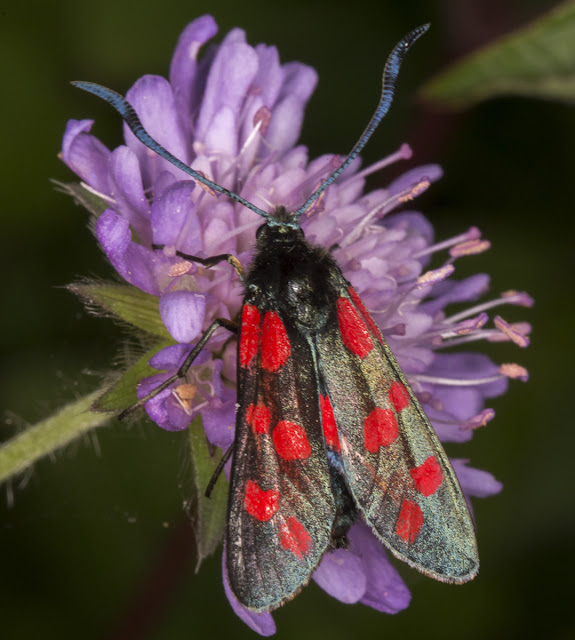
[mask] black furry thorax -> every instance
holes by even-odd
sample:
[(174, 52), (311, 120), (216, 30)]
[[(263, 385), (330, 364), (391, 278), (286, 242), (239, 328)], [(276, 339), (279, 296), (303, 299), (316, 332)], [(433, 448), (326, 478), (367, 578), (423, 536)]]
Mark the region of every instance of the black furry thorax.
[(268, 221), (258, 229), (256, 249), (253, 261), (246, 278), (246, 300), (259, 306), (276, 310), (291, 318), (305, 333), (313, 333), (322, 329), (328, 319), (329, 312), (338, 296), (343, 279), (342, 273), (334, 259), (328, 251), (308, 241), (296, 219), (283, 208), (279, 208), (273, 218)]

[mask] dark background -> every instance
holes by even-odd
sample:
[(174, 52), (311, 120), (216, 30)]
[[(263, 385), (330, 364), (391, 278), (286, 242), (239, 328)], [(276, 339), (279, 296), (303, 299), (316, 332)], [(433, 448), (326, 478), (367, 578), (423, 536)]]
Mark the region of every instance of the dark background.
[[(537, 300), (534, 309), (502, 309), (508, 321), (528, 320), (534, 324), (533, 345), (526, 351), (507, 344), (484, 347), (499, 362), (517, 361), (531, 370), (529, 383), (511, 382), (509, 394), (492, 402), (498, 417), (469, 444), (448, 447), (450, 455), (472, 458), (472, 465), (489, 470), (506, 485), (500, 496), (475, 502), (482, 562), (481, 574), (473, 583), (459, 587), (440, 584), (400, 566), (414, 596), (410, 608), (395, 617), (336, 602), (313, 585), (275, 615), (280, 638), (420, 637), (433, 638), (526, 637), (573, 638), (573, 448), (573, 177), (575, 169), (575, 117), (572, 106), (518, 98), (496, 99), (457, 115), (439, 112), (417, 102), (416, 91), (429, 78), (462, 54), (524, 24), (556, 3), (542, 0), (412, 1), (370, 0), (277, 3), (229, 0), (138, 2), (56, 0), (52, 2), (5, 2), (0, 5), (0, 46), (2, 177), (1, 233), (2, 303), (0, 406), (4, 411), (3, 437), (50, 414), (62, 404), (97, 387), (119, 354), (123, 331), (108, 320), (91, 317), (63, 286), (81, 276), (111, 276), (111, 271), (86, 226), (87, 216), (48, 182), (73, 178), (57, 157), (66, 119), (96, 117), (95, 133), (112, 147), (120, 143), (121, 123), (108, 107), (68, 86), (69, 79), (94, 80), (124, 92), (143, 73), (166, 74), (176, 39), (187, 22), (207, 11), (216, 17), (223, 33), (235, 25), (245, 28), (250, 42), (277, 44), (283, 61), (298, 59), (316, 67), (321, 81), (310, 105), (301, 138), (313, 155), (350, 149), (377, 100), (382, 64), (392, 45), (412, 27), (431, 20), (434, 28), (414, 49), (401, 72), (397, 102), (363, 156), (370, 163), (409, 141), (415, 151), (413, 163), (441, 162), (446, 177), (417, 202), (443, 238), (477, 224), (492, 242), (491, 252), (457, 262), (459, 276), (482, 270), (491, 274), (494, 294), (512, 288), (529, 291)], [(4, 638), (172, 638), (257, 637), (233, 615), (222, 590), (219, 555), (206, 562), (196, 576), (190, 564), (190, 537), (182, 512), (186, 479), (183, 435), (165, 433), (149, 422), (130, 427), (116, 423), (67, 448), (6, 488), (0, 509), (0, 635)], [(397, 169), (377, 178), (387, 183)]]

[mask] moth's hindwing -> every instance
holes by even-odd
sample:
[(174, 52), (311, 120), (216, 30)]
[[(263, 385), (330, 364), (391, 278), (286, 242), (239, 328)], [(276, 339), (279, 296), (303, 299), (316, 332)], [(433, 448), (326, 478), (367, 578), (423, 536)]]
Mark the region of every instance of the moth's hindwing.
[(347, 483), (361, 513), (374, 532), (395, 555), (423, 573), (445, 582), (464, 582), (474, 577), (478, 569), (478, 558), (474, 528), (468, 508), (454, 472), (436, 435), (386, 342), (357, 294), (342, 276), (342, 288), (333, 316), (325, 331), (317, 334), (316, 339), (320, 377), (332, 407), (339, 439), (332, 448), (339, 447)]
[(244, 303), (238, 353), (238, 408), (228, 514), (226, 547), (228, 580), (235, 596), (243, 605), (255, 611), (269, 611), (294, 596), (307, 582), (329, 544), (331, 528), (335, 513), (319, 413), (317, 377), (309, 345), (288, 319), (261, 304)]

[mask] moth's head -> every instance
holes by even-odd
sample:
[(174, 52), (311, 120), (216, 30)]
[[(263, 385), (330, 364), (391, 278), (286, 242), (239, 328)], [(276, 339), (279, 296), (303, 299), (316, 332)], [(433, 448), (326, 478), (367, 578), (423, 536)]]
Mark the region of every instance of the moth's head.
[(281, 206), (275, 209), (273, 213), (266, 217), (266, 222), (258, 228), (256, 235), (258, 243), (266, 244), (272, 242), (293, 242), (295, 238), (303, 238), (304, 234), (299, 224), (298, 217), (295, 213), (289, 212), (285, 207)]

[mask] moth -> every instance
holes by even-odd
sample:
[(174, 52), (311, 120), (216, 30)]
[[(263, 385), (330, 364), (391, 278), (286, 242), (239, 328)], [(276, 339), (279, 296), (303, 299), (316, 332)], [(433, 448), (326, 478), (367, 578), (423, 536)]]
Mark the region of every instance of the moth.
[(348, 546), (348, 531), (355, 521), (362, 518), (392, 554), (426, 575), (445, 582), (460, 583), (473, 579), (479, 567), (474, 525), (454, 471), (419, 402), (381, 332), (329, 251), (306, 241), (299, 219), (360, 152), (391, 105), (399, 67), (408, 49), (429, 27), (425, 24), (406, 35), (391, 52), (384, 68), (381, 100), (369, 124), (345, 161), (294, 213), (281, 206), (268, 213), (187, 166), (148, 135), (130, 104), (120, 95), (99, 85), (80, 81), (73, 84), (104, 99), (117, 110), (141, 142), (200, 183), (243, 204), (265, 220), (257, 232), (253, 262), (246, 273), (233, 256), (221, 255), (206, 259), (185, 255), (186, 259), (210, 266), (226, 259), (235, 268), (244, 285), (245, 295), (238, 325), (216, 318), (192, 350), (178, 373), (152, 392), (158, 393), (184, 375), (215, 330), (222, 326), (239, 333), (237, 357), (238, 370), (236, 438), (226, 457), (233, 455), (226, 534), (226, 569), (231, 590), (239, 602), (255, 612), (271, 611), (291, 598), (307, 583), (326, 552)]

